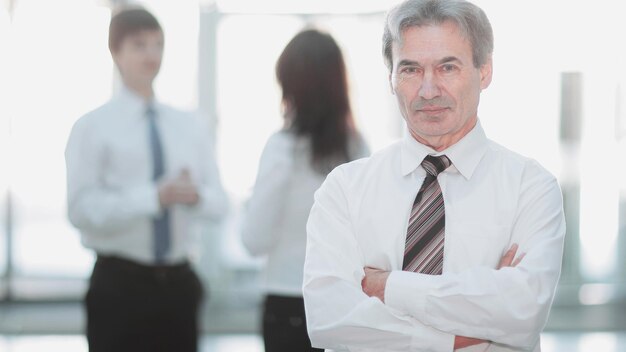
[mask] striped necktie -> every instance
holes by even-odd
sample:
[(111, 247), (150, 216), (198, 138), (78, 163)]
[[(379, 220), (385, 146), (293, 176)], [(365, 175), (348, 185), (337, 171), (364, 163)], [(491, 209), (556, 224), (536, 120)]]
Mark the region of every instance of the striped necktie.
[(403, 265), (403, 270), (433, 275), (441, 275), (443, 266), (444, 240), (445, 218), (444, 202), (441, 189), (436, 176), (451, 165), (449, 158), (444, 155), (437, 157), (428, 155), (422, 162), (422, 167), (426, 170), (427, 175), (414, 201), (409, 221), (405, 246)]
[[(156, 113), (153, 107), (149, 106), (146, 112), (149, 128), (149, 135), (153, 166), (153, 181), (157, 182), (164, 173), (165, 168), (163, 150), (161, 140), (156, 122)], [(164, 261), (170, 246), (170, 213), (168, 209), (163, 209), (161, 213), (153, 218), (154, 252), (156, 262), (160, 263)]]

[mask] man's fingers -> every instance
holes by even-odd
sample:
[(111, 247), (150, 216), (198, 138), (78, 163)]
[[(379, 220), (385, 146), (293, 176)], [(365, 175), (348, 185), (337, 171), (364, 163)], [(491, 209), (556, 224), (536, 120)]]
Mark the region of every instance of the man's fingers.
[(513, 244), (507, 252), (505, 252), (505, 253), (501, 259), (497, 269), (500, 269), (504, 267), (515, 267), (521, 262), (525, 255), (525, 253), (523, 253), (519, 256), (516, 259), (515, 257), (519, 248), (518, 244)]
[(489, 341), (475, 338), (460, 336), (455, 336), (454, 347), (455, 350), (479, 344), (488, 342)]
[(367, 287), (368, 281), (367, 281), (370, 276), (375, 269), (368, 267), (364, 267), (364, 272), (365, 274), (363, 278), (362, 277), (361, 285), (364, 292), (367, 292)]
[(187, 204), (195, 204), (198, 200), (199, 199), (198, 194), (194, 191), (192, 192), (180, 192), (177, 196), (177, 201), (178, 203)]
[(513, 244), (510, 248), (503, 256), (500, 261), (498, 268), (499, 269), (506, 267), (512, 266), (518, 247), (518, 245), (517, 244)]
[(524, 257), (526, 253), (522, 253), (519, 257), (515, 259), (511, 265), (512, 267), (516, 267), (521, 261)]
[(362, 289), (364, 293), (371, 297), (375, 297), (379, 298), (384, 303), (384, 296), (385, 286), (389, 273), (387, 271), (370, 267), (364, 267), (365, 274), (361, 282)]
[(180, 173), (179, 176), (179, 178), (186, 181), (190, 181), (191, 179), (190, 173), (189, 169), (185, 168), (183, 168)]

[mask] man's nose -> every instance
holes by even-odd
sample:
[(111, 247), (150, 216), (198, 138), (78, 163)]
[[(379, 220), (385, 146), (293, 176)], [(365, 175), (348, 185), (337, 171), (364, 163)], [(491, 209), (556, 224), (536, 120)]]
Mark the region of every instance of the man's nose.
[(425, 72), (419, 89), (419, 96), (424, 99), (428, 100), (440, 96), (441, 92), (439, 79), (437, 77), (433, 72)]
[(148, 55), (152, 58), (161, 58), (163, 53), (163, 49), (162, 46), (156, 45), (148, 45), (145, 50)]

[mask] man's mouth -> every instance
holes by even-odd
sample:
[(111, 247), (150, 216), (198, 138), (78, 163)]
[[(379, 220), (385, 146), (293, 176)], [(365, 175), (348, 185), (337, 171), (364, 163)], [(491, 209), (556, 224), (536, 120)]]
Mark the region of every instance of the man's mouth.
[(448, 109), (447, 107), (435, 106), (426, 106), (419, 109), (417, 110), (419, 111), (427, 113), (437, 113), (442, 112)]

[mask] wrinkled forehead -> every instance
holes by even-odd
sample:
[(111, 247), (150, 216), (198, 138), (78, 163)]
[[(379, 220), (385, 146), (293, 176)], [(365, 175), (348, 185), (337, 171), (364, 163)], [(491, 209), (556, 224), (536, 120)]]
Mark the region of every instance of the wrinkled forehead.
[(446, 57), (456, 57), (464, 62), (467, 60), (471, 61), (473, 57), (471, 43), (466, 37), (462, 35), (458, 27), (452, 23), (445, 23), (441, 24), (435, 24), (409, 27), (402, 31), (402, 42), (392, 43), (392, 60), (396, 62), (410, 58), (414, 60), (439, 60)]

